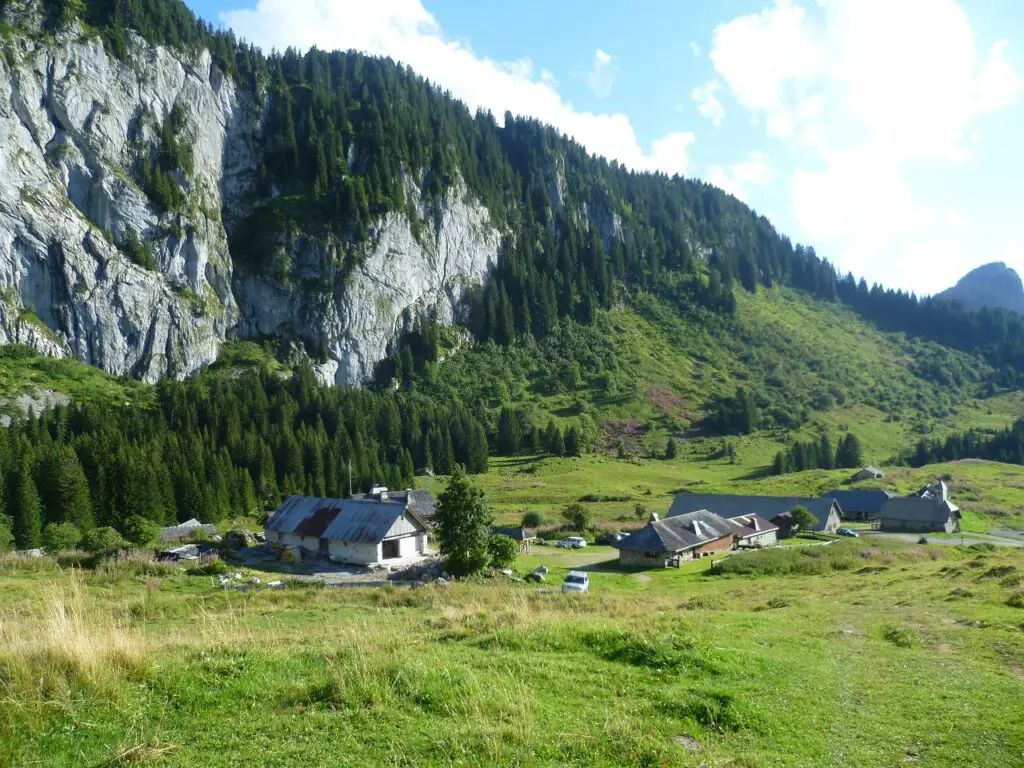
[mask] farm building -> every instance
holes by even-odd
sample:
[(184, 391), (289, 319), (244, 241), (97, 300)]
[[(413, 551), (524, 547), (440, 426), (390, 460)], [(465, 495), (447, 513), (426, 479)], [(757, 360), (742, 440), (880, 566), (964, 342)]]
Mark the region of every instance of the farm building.
[(407, 562), (418, 560), (426, 554), (427, 524), (404, 503), (390, 500), (354, 499), (336, 499), (292, 496), (285, 500), (281, 507), (271, 515), (265, 526), (267, 543), (280, 543), (288, 547), (300, 547), (304, 552), (318, 554), (337, 562), (357, 564), (379, 564), (402, 561)]
[(948, 486), (943, 482), (938, 483), (927, 487), (914, 496), (894, 498), (885, 503), (878, 517), (882, 530), (893, 531), (924, 532), (943, 532), (952, 533), (959, 530), (960, 510), (950, 499)]
[(757, 548), (776, 545), (779, 527), (759, 515), (754, 514), (732, 518), (731, 522), (738, 524), (741, 528), (737, 535), (737, 548)]
[(858, 482), (868, 480), (884, 479), (885, 473), (877, 467), (872, 466), (868, 466), (855, 473), (851, 478), (851, 482)]
[(892, 492), (884, 490), (834, 490), (822, 496), (834, 499), (841, 505), (843, 520), (867, 521), (876, 519), (885, 503), (896, 496)]
[(191, 538), (196, 534), (201, 534), (209, 536), (215, 536), (218, 532), (216, 526), (212, 524), (203, 524), (194, 518), (177, 525), (161, 528), (160, 541), (182, 541)]
[(504, 535), (514, 540), (518, 546), (519, 552), (529, 554), (532, 550), (532, 545), (536, 540), (536, 531), (520, 527), (514, 527), (492, 526), (491, 531), (493, 535)]
[(727, 551), (734, 548), (738, 537), (744, 529), (740, 524), (725, 519), (706, 510), (700, 510), (660, 520), (658, 514), (652, 514), (647, 526), (614, 545), (619, 549), (619, 564), (629, 567), (659, 568), (678, 565), (683, 560), (697, 559), (716, 552)]
[(717, 494), (701, 494), (681, 493), (676, 496), (668, 512), (669, 518), (703, 509), (727, 519), (756, 515), (774, 524), (780, 529), (777, 535), (783, 538), (790, 534), (792, 526), (786, 527), (784, 515), (797, 506), (804, 506), (819, 520), (814, 530), (833, 534), (839, 526), (844, 515), (841, 505), (832, 498), (811, 498)]

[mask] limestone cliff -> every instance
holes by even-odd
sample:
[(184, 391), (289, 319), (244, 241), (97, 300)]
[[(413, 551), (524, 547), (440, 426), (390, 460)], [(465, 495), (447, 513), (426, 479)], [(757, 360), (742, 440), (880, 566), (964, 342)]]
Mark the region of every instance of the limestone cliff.
[[(238, 103), (232, 83), (219, 74), (204, 51), (193, 58), (136, 43), (125, 62), (112, 58), (97, 39), (83, 39), (76, 29), (43, 43), (26, 36), (8, 38), (0, 65), (0, 281), (5, 300), (0, 307), (0, 342), (23, 341), (49, 354), (71, 355), (116, 374), (129, 374), (151, 382), (162, 376), (187, 376), (215, 359), (220, 344), (238, 318), (231, 287), (232, 265), (220, 213), (226, 151), (245, 157), (244, 141), (229, 148), (229, 133), (238, 133)], [(158, 127), (176, 105), (184, 113), (185, 136), (194, 157), (193, 174), (183, 181), (189, 204), (187, 210), (160, 214), (132, 178), (141, 152), (152, 146)], [(126, 245), (136, 238), (148, 254), (148, 267), (132, 262)], [(48, 330), (41, 335), (22, 321), (27, 314)]]
[[(437, 211), (419, 210), (422, 221), (411, 223), (407, 214), (389, 214), (373, 224), (358, 265), (343, 275), (336, 250), (353, 248), (294, 233), (279, 235), (279, 251), (289, 265), (288, 273), (235, 270), (226, 226), (241, 226), (260, 160), (258, 147), (264, 107), (217, 70), (206, 51), (192, 55), (131, 39), (127, 56), (118, 59), (77, 26), (54, 37), (29, 34), (5, 38), (0, 59), (0, 315), (0, 343), (24, 342), (49, 355), (74, 357), (113, 373), (149, 380), (190, 375), (216, 359), (220, 345), (231, 336), (282, 335), (316, 348), (328, 358), (318, 369), (324, 382), (358, 386), (369, 378), (410, 317), (428, 308), (444, 321), (453, 321), (466, 285), (481, 281), (497, 261), (502, 239), (485, 209), (460, 185), (444, 196)], [(178, 179), (186, 202), (175, 210), (162, 210), (139, 184), (139, 160), (157, 152), (163, 125), (177, 112), (193, 163)], [(410, 181), (411, 200), (420, 194)]]
[(338, 262), (327, 246), (302, 238), (290, 238), (281, 245), (290, 258), (291, 270), (287, 281), (256, 274), (239, 276), (235, 285), (243, 311), (240, 327), (242, 334), (295, 336), (325, 352), (328, 361), (318, 366), (318, 375), (325, 383), (356, 386), (372, 377), (376, 364), (386, 356), (392, 343), (418, 311), (429, 311), (444, 323), (453, 323), (466, 286), (480, 281), (497, 262), (501, 240), (486, 210), (458, 186), (444, 197), (436, 224), (415, 234), (406, 215), (389, 214), (380, 221), (367, 246), (367, 255), (348, 276), (337, 272), (338, 267), (323, 267)]

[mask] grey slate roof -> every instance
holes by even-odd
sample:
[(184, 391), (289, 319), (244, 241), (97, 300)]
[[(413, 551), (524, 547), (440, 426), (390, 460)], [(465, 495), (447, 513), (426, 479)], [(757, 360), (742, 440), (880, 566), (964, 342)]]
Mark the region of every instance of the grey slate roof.
[(766, 519), (759, 515), (754, 514), (733, 518), (730, 520), (743, 528), (738, 534), (742, 538), (747, 538), (753, 536), (761, 535), (773, 531), (779, 531), (779, 526)]
[(823, 497), (834, 498), (845, 512), (856, 514), (866, 514), (877, 515), (884, 504), (895, 496), (892, 492), (884, 490), (837, 490), (823, 494)]
[(915, 522), (945, 523), (952, 516), (958, 516), (958, 508), (948, 502), (930, 498), (910, 497), (898, 497), (890, 500), (884, 505), (879, 514), (879, 518), (883, 520), (895, 520)]
[(648, 552), (678, 552), (688, 550), (730, 535), (741, 535), (742, 526), (706, 510), (698, 510), (677, 516), (652, 521), (642, 529), (619, 542), (616, 547), (621, 550)]
[(302, 536), (359, 543), (378, 543), (386, 538), (407, 535), (426, 531), (425, 523), (412, 510), (406, 510), (405, 502), (291, 496), (271, 515), (266, 525), (266, 530), (284, 534), (294, 534)]
[(857, 474), (864, 472), (868, 473), (875, 477), (885, 477), (884, 472), (880, 469), (874, 466), (867, 466), (860, 470), (859, 470)]
[[(816, 499), (793, 497), (733, 495), (729, 494), (701, 494), (681, 493), (676, 496), (668, 512), (668, 518), (703, 509), (727, 519), (753, 514), (759, 515), (763, 518), (770, 521), (797, 506), (805, 506), (819, 520), (819, 526), (814, 530), (821, 530), (824, 526), (833, 502), (833, 498), (825, 497)], [(842, 504), (837, 502), (839, 515), (842, 516)]]

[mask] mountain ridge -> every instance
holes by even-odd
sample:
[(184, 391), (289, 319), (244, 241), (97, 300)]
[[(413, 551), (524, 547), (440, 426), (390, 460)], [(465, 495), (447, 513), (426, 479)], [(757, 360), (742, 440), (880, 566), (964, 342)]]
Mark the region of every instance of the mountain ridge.
[(958, 281), (956, 285), (936, 295), (937, 299), (958, 302), (965, 307), (972, 310), (979, 310), (983, 308), (1008, 310), (1024, 315), (1024, 285), (1018, 273), (1004, 262), (999, 261), (982, 265), (973, 269)]

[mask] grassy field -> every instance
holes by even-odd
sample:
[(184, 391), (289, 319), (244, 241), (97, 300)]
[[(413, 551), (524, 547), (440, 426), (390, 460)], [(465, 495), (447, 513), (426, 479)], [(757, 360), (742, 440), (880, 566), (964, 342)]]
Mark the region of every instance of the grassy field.
[[(573, 502), (584, 501), (599, 521), (622, 522), (635, 520), (634, 505), (641, 502), (648, 512), (666, 512), (675, 494), (683, 491), (775, 495), (814, 496), (838, 488), (884, 487), (900, 494), (911, 493), (942, 477), (951, 485), (953, 501), (962, 508), (964, 529), (981, 532), (993, 528), (1024, 528), (1024, 467), (985, 461), (961, 461), (918, 468), (888, 467), (885, 481), (845, 485), (851, 472), (816, 470), (779, 476), (763, 476), (756, 471), (765, 452), (760, 438), (747, 438), (737, 442), (737, 462), (693, 451), (675, 461), (638, 459), (627, 460), (591, 455), (575, 458), (524, 457), (491, 459), (489, 473), (475, 477), (474, 482), (485, 491), (489, 503), (502, 522), (515, 523), (526, 509), (538, 510), (551, 522), (558, 522), (560, 509)], [(420, 478), (420, 484), (438, 493), (443, 490), (445, 478)]]
[(416, 589), (288, 589), (242, 593), (215, 588), (208, 578), (186, 577), (172, 569), (135, 563), (88, 573), (58, 569), (48, 561), (0, 560), (0, 766), (399, 766), (894, 766), (1019, 766), (1024, 758), (1022, 671), (1024, 656), (1023, 562), (1011, 552), (844, 543), (720, 561), (736, 573), (711, 575), (706, 560), (677, 570), (623, 573), (606, 564), (612, 551), (594, 548), (579, 554), (548, 549), (517, 564), (520, 571), (545, 562), (556, 587), (569, 566), (591, 570), (593, 594), (579, 597), (502, 581)]

